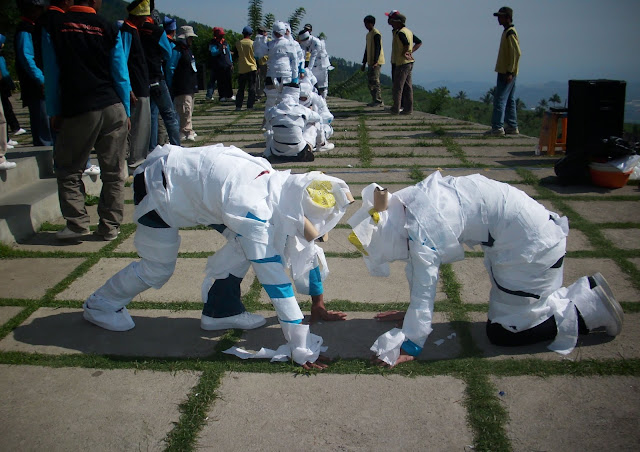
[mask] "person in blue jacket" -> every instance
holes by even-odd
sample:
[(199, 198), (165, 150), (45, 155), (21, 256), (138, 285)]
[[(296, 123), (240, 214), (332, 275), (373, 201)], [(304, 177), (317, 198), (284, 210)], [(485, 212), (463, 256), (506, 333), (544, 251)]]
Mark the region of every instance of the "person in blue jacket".
[(127, 133), (130, 127), (130, 96), (131, 86), (120, 34), (115, 24), (111, 24), (97, 14), (102, 0), (76, 0), (75, 4), (48, 29), (42, 31), (42, 53), (45, 77), (45, 89), (47, 108), (52, 117), (52, 127), (57, 133), (55, 162), (61, 211), (66, 221), (66, 227), (57, 233), (57, 238), (64, 240), (77, 239), (89, 234), (89, 217), (84, 204), (84, 186), (81, 179), (89, 153), (94, 147), (101, 169), (102, 189), (98, 206), (99, 223), (95, 235), (100, 238), (109, 241), (117, 238), (124, 211), (124, 176)]

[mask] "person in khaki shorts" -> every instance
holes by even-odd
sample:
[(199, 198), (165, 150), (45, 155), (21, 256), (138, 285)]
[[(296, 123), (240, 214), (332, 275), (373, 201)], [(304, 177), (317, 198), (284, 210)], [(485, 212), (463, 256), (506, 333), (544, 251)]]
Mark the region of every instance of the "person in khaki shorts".
[(76, 240), (89, 234), (89, 217), (84, 202), (85, 191), (82, 176), (91, 148), (95, 149), (101, 169), (102, 188), (98, 206), (99, 223), (94, 235), (109, 242), (118, 236), (124, 209), (124, 176), (127, 133), (129, 128), (130, 96), (131, 88), (126, 59), (117, 27), (96, 14), (101, 5), (101, 0), (77, 1), (48, 31), (43, 29), (43, 56), (45, 79), (45, 97), (52, 120), (52, 127), (58, 132), (55, 159), (60, 207), (67, 226), (57, 233), (57, 239)]
[(369, 31), (366, 37), (366, 45), (361, 70), (364, 72), (368, 63), (367, 79), (368, 77), (368, 87), (373, 101), (367, 105), (383, 107), (384, 105), (381, 95), (380, 78), (381, 67), (385, 62), (384, 53), (382, 45), (382, 35), (375, 27), (375, 16), (368, 15), (364, 19), (364, 26)]

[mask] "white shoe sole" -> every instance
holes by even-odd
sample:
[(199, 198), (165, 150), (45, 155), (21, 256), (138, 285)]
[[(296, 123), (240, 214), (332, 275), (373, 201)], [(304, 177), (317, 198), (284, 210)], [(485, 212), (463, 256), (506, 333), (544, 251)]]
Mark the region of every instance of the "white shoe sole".
[(116, 312), (108, 312), (90, 308), (85, 301), (83, 305), (84, 310), (83, 314), (83, 318), (89, 322), (94, 324), (104, 329), (117, 332), (121, 332), (130, 330), (136, 326), (126, 308), (124, 308)]
[(252, 314), (253, 322), (241, 324), (237, 321), (235, 319), (243, 314), (238, 314), (240, 315), (223, 318), (213, 318), (203, 315), (201, 319), (201, 329), (208, 331), (212, 331), (232, 329), (238, 329), (249, 330), (261, 327), (266, 323), (266, 319), (256, 314)]
[(624, 312), (621, 306), (614, 296), (610, 286), (604, 276), (599, 272), (591, 276), (597, 285), (594, 289), (600, 296), (601, 299), (607, 310), (615, 321), (615, 329), (611, 330), (607, 327), (607, 334), (611, 336), (615, 336), (619, 335), (622, 329), (624, 318)]

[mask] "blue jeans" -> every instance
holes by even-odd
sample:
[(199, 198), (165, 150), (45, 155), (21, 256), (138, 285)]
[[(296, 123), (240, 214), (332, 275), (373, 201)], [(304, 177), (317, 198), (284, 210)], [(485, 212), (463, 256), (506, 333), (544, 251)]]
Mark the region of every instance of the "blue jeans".
[(49, 118), (47, 114), (46, 107), (44, 99), (32, 99), (27, 102), (27, 106), (29, 111), (31, 130), (33, 142), (33, 146), (53, 146), (54, 142), (50, 128)]
[(505, 123), (508, 127), (517, 128), (517, 115), (515, 93), (516, 75), (512, 78), (511, 82), (506, 82), (507, 74), (498, 73), (496, 87), (494, 95), (494, 105), (491, 123), (493, 129), (500, 129)]
[(179, 146), (180, 142), (179, 122), (178, 117), (173, 105), (172, 99), (165, 81), (161, 80), (157, 86), (151, 86), (150, 93), (151, 127), (151, 134), (149, 142), (149, 152), (153, 151), (157, 145), (158, 125), (158, 113), (162, 116), (167, 132), (171, 144)]

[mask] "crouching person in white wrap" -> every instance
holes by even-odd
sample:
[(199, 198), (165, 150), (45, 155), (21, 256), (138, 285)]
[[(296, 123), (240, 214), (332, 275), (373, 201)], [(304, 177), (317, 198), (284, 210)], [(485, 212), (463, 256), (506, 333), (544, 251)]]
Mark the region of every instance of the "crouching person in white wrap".
[[(266, 141), (266, 148), (263, 156), (273, 163), (296, 161), (314, 161), (313, 149), (316, 144), (317, 129), (314, 128), (313, 138), (309, 138), (305, 136), (305, 131), (311, 124), (322, 123), (319, 113), (299, 104), (300, 90), (299, 85), (284, 85), (282, 92), (282, 99), (278, 104), (266, 111), (265, 116), (267, 129), (264, 134)], [(312, 142), (307, 141), (307, 138)]]
[(486, 332), (491, 343), (502, 346), (518, 346), (552, 340), (548, 348), (562, 354), (569, 354), (576, 345), (578, 335), (603, 327), (610, 336), (617, 336), (622, 329), (623, 311), (601, 273), (579, 279), (568, 287), (563, 287), (563, 266), (568, 230), (567, 219), (551, 212), (518, 189), (476, 174), (462, 177), (442, 177), (438, 171), (419, 183), (390, 195), (374, 183), (362, 191), (363, 207), (348, 221), (354, 231), (349, 240), (363, 252), (368, 271), (375, 276), (389, 276), (388, 261), (403, 260), (407, 262), (406, 273), (410, 289), (410, 304), (406, 314), (397, 311), (378, 314), (378, 320), (404, 320), (401, 329), (396, 328), (379, 337), (372, 347), (375, 363), (392, 366), (413, 359), (419, 355), (430, 332), (439, 265), (454, 262), (464, 259), (463, 243), (472, 246), (480, 244), (484, 252), (484, 262), (492, 283)]
[(301, 325), (303, 315), (297, 303), (291, 282), (284, 270), (289, 266), (298, 292), (312, 296), (312, 317), (328, 320), (342, 320), (346, 316), (339, 312), (327, 311), (324, 306), (322, 282), (328, 271), (323, 251), (313, 242), (335, 226), (353, 199), (346, 184), (341, 180), (316, 172), (292, 176), (289, 171), (275, 171), (266, 160), (253, 157), (239, 149), (219, 145), (188, 149), (169, 145), (156, 148), (134, 174), (134, 198), (137, 227), (134, 242), (141, 260), (132, 263), (112, 277), (86, 300), (83, 306), (85, 319), (103, 328), (115, 331), (127, 331), (135, 325), (125, 306), (139, 293), (151, 287), (158, 289), (166, 283), (174, 272), (180, 243), (179, 228), (208, 224), (224, 234), (229, 242), (208, 260), (202, 291), (205, 304), (201, 319), (201, 328), (208, 330), (235, 328), (252, 329), (265, 324), (264, 317), (246, 312), (240, 298), (240, 283), (251, 265), (271, 299), (279, 319), (293, 359), (299, 364), (308, 367), (315, 367), (323, 339), (309, 333), (309, 325)]
[(333, 135), (333, 130), (331, 123), (334, 118), (329, 109), (324, 98), (314, 92), (310, 84), (301, 82), (300, 87), (299, 103), (303, 106), (310, 109), (320, 115), (321, 121), (314, 123), (308, 123), (304, 132), (305, 140), (309, 143), (315, 142), (314, 150), (319, 152), (328, 151), (334, 149), (335, 145), (327, 140)]

